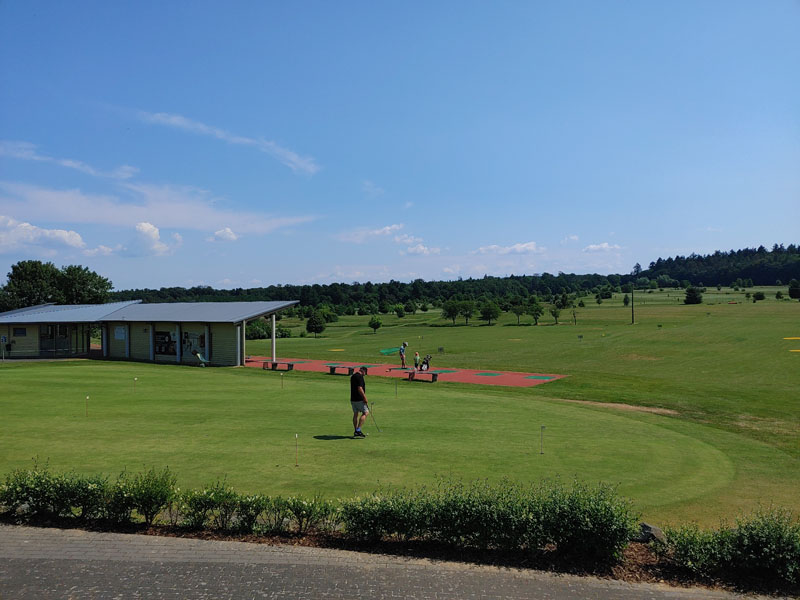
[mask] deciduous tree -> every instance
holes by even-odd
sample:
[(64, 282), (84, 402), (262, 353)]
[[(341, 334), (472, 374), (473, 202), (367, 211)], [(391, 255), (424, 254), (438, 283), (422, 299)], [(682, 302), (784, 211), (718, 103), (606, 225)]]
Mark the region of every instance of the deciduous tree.
[(495, 320), (499, 317), (500, 313), (500, 307), (495, 303), (490, 301), (483, 304), (480, 308), (480, 316), (481, 320), (487, 321), (490, 326), (493, 319)]
[(379, 329), (382, 325), (382, 321), (377, 315), (373, 315), (370, 320), (368, 324), (370, 328), (374, 329), (374, 333), (377, 333), (377, 329)]
[(325, 323), (323, 318), (315, 311), (308, 319), (306, 325), (306, 330), (310, 333), (314, 333), (314, 337), (316, 338), (318, 333), (322, 333), (325, 328)]
[(455, 325), (456, 318), (459, 316), (459, 303), (454, 300), (447, 300), (442, 306), (442, 317), (453, 321), (453, 325)]

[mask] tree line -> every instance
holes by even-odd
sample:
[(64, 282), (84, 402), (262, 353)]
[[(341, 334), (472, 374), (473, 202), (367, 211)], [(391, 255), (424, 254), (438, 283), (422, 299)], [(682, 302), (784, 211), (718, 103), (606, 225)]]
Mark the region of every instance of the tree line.
[[(111, 281), (80, 265), (60, 267), (34, 260), (22, 261), (12, 266), (7, 283), (0, 288), (0, 311), (46, 303), (75, 304), (131, 300), (147, 302), (267, 301), (300, 300), (300, 317), (311, 309), (321, 310), (324, 320), (329, 321), (336, 314), (354, 314), (369, 315), (394, 312), (400, 315), (434, 307), (441, 308), (446, 319), (464, 318), (467, 323), (475, 314), (490, 322), (501, 312), (512, 311), (515, 315), (530, 314), (538, 321), (542, 302), (561, 310), (571, 306), (565, 298), (578, 299), (593, 295), (599, 303), (616, 292), (629, 293), (634, 289), (677, 288), (720, 286), (786, 285), (800, 280), (800, 247), (794, 244), (786, 246), (775, 244), (770, 251), (763, 247), (672, 257), (653, 261), (646, 270), (637, 264), (630, 273), (605, 275), (563, 273), (458, 279), (453, 281), (426, 281), (419, 279), (407, 283), (394, 280), (380, 283), (362, 282), (303, 285), (276, 285), (252, 288), (216, 289), (209, 286), (148, 288), (113, 291)], [(792, 297), (798, 287), (788, 286)]]

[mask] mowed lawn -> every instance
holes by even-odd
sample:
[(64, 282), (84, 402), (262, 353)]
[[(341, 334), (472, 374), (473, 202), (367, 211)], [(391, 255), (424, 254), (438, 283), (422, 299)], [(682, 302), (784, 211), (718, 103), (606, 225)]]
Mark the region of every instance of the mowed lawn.
[[(0, 471), (29, 465), (34, 456), (56, 468), (114, 475), (120, 471), (169, 466), (183, 487), (199, 486), (223, 477), (241, 491), (342, 497), (371, 491), (382, 486), (433, 484), (441, 477), (465, 479), (506, 477), (525, 482), (554, 477), (614, 483), (649, 519), (661, 524), (689, 520), (711, 525), (761, 505), (777, 504), (799, 510), (800, 471), (798, 377), (800, 342), (781, 339), (800, 335), (800, 303), (776, 302), (682, 306), (664, 293), (645, 296), (647, 304), (637, 305), (637, 325), (630, 326), (630, 312), (616, 300), (578, 310), (578, 324), (527, 326), (517, 327), (514, 315), (503, 315), (499, 325), (432, 327), (445, 322), (433, 311), (403, 318), (383, 316), (385, 326), (375, 334), (366, 327), (367, 317), (344, 317), (319, 337), (279, 339), (280, 355), (380, 362), (378, 350), (409, 341), (411, 351), (434, 354), (434, 365), (567, 374), (568, 378), (533, 388), (517, 389), (440, 382), (434, 385), (368, 377), (368, 390), (382, 434), (368, 421), (366, 440), (352, 440), (347, 377), (294, 372), (284, 375), (253, 369), (209, 369), (117, 362), (4, 363), (0, 367)], [(609, 402), (671, 409), (677, 413), (666, 415), (608, 407)], [(266, 342), (250, 342), (248, 353), (265, 354)], [(600, 405), (565, 401), (594, 401)]]

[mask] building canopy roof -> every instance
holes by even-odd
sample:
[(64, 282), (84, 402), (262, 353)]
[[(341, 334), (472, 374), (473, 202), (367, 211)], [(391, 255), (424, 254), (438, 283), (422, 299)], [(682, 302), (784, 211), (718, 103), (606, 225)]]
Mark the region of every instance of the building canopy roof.
[(98, 323), (110, 321), (151, 322), (178, 322), (235, 323), (271, 314), (293, 305), (299, 301), (165, 303), (142, 304), (140, 300), (93, 305), (44, 305), (0, 313), (0, 324), (35, 323)]

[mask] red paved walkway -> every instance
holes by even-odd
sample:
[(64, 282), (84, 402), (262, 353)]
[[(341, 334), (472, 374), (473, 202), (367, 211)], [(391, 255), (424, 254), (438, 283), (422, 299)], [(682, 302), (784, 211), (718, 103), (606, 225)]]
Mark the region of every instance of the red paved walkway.
[[(477, 370), (436, 366), (431, 368), (430, 372), (437, 373), (439, 381), (503, 386), (524, 387), (530, 387), (563, 378), (565, 375), (539, 373), (528, 373), (488, 370)], [(294, 370), (328, 373), (330, 365), (335, 365), (345, 367), (366, 365), (370, 376), (377, 376), (401, 378), (407, 378), (407, 372), (414, 368), (402, 370), (395, 364), (386, 364), (375, 362), (368, 363), (347, 361), (283, 358), (278, 358), (278, 362), (294, 362)], [(270, 357), (249, 356), (244, 366), (262, 368), (264, 361), (269, 361)]]

